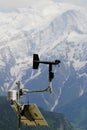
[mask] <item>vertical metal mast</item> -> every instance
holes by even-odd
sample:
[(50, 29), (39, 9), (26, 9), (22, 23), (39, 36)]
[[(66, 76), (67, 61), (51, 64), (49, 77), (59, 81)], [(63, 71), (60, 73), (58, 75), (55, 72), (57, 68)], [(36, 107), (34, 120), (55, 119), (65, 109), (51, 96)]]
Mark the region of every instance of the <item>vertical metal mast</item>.
[(49, 64), (49, 85), (50, 93), (52, 93), (52, 80), (54, 77), (54, 73), (52, 71), (52, 64)]
[(20, 103), (20, 81), (16, 82), (16, 83), (18, 87), (17, 99), (18, 105), (18, 125), (17, 123), (18, 130), (20, 130), (20, 121), (21, 117), (20, 112), (20, 105), (19, 107)]

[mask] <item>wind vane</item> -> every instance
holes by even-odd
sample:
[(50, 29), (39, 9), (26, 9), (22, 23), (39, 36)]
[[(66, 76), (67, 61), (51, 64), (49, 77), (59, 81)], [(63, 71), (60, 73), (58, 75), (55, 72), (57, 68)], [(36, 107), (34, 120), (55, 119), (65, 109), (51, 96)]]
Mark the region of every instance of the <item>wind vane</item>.
[(21, 85), (20, 81), (16, 82), (16, 84), (18, 88), (17, 90), (9, 90), (8, 93), (8, 98), (11, 102), (11, 106), (12, 108), (16, 113), (18, 117), (18, 130), (20, 130), (20, 123), (21, 121), (24, 125), (31, 126), (48, 126), (48, 125), (42, 114), (36, 104), (21, 104), (20, 101), (20, 97), (26, 94), (36, 92), (48, 92), (52, 93), (52, 80), (54, 77), (54, 72), (52, 72), (52, 66), (54, 65), (58, 65), (60, 62), (60, 60), (55, 60), (54, 62), (48, 61), (40, 61), (39, 58), (38, 54), (33, 54), (33, 69), (38, 69), (40, 63), (44, 64), (48, 64), (49, 66), (49, 87), (45, 89), (41, 90), (31, 90), (31, 91), (27, 89), (23, 89), (20, 87)]
[(48, 64), (49, 66), (49, 86), (47, 90), (51, 93), (52, 93), (52, 80), (54, 77), (54, 72), (52, 72), (52, 66), (54, 65), (58, 65), (61, 61), (60, 60), (56, 60), (52, 62), (53, 61), (40, 61), (39, 58), (38, 54), (33, 54), (33, 69), (38, 69), (40, 63), (43, 64)]

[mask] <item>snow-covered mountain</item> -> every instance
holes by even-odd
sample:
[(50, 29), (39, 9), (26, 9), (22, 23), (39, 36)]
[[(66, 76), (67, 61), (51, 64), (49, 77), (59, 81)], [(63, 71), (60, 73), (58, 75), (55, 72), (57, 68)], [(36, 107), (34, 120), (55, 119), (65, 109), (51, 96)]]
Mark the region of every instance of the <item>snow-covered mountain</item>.
[(21, 8), (13, 10), (5, 11), (0, 10), (0, 95), (2, 95), (8, 91), (8, 89), (12, 89), (16, 88), (16, 81), (21, 81), (23, 87), (30, 89), (42, 89), (48, 87), (48, 67), (41, 64), (38, 71), (32, 69), (32, 55), (37, 52), (40, 56), (40, 59), (51, 60), (59, 59), (61, 62), (60, 67), (53, 67), (55, 74), (55, 78), (53, 82), (53, 94), (34, 94), (33, 96), (29, 96), (30, 100), (31, 101), (35, 102), (41, 106), (44, 106), (48, 108), (52, 111), (54, 111), (58, 105), (62, 105), (71, 101), (75, 99), (79, 96), (82, 96), (87, 90), (86, 83), (87, 85), (87, 17), (86, 10), (80, 7), (74, 6), (68, 4), (62, 3), (58, 3), (54, 1), (48, 0), (44, 2), (40, 2), (40, 1), (33, 3), (27, 8)]

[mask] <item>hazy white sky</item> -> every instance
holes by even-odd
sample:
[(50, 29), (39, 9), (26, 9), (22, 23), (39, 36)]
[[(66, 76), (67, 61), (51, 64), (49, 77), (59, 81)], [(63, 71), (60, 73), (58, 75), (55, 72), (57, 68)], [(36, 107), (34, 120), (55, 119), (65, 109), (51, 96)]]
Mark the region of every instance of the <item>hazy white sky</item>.
[[(48, 0), (0, 0), (0, 8), (1, 8), (5, 7), (3, 8), (8, 7), (6, 8), (10, 7), (8, 8), (12, 7), (10, 8), (24, 7), (29, 7), (29, 3), (30, 4), (34, 2), (43, 1), (41, 2), (46, 1), (50, 1)], [(72, 3), (76, 5), (81, 5), (79, 6), (87, 7), (87, 0), (55, 0), (58, 1), (65, 2)]]
[(87, 0), (62, 0), (62, 1), (74, 4), (79, 5), (85, 7), (83, 6), (87, 7)]

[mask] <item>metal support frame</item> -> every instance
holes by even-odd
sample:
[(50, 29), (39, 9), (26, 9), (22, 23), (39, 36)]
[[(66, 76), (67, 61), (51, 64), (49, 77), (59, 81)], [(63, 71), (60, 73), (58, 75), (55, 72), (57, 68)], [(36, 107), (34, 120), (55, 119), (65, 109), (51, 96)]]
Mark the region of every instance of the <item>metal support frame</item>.
[(21, 112), (20, 108), (21, 110), (20, 97), (20, 96), (28, 93), (41, 92), (48, 92), (52, 93), (52, 81), (54, 77), (54, 72), (52, 72), (52, 65), (57, 65), (62, 61), (58, 60), (53, 61), (55, 62), (45, 61), (40, 61), (39, 58), (38, 54), (33, 54), (33, 69), (38, 69), (38, 67), (40, 63), (44, 64), (48, 64), (49, 66), (49, 84), (48, 88), (41, 90), (36, 90), (28, 91), (30, 90), (27, 91), (20, 88), (20, 81), (16, 82), (16, 84), (18, 88), (17, 94), (17, 98), (18, 108), (17, 106), (18, 112), (18, 116), (17, 114), (18, 118), (18, 122), (17, 126), (18, 128), (16, 129), (21, 130), (20, 124), (21, 118), (21, 113), (19, 112)]

